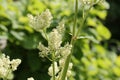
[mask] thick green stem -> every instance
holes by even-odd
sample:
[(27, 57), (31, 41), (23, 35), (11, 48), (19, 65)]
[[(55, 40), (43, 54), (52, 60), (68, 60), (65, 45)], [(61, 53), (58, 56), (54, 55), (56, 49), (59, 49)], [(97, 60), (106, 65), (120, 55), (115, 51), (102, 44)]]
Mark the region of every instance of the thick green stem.
[(55, 80), (55, 54), (53, 52), (52, 57), (52, 61), (53, 73), (53, 80)]
[(80, 27), (79, 27), (77, 32), (75, 35), (75, 30), (76, 32), (75, 28), (76, 30), (77, 20), (78, 6), (78, 0), (76, 0), (75, 9), (75, 15), (73, 27), (73, 33), (72, 38), (70, 44), (73, 46), (71, 52), (67, 57), (65, 61), (65, 62), (61, 75), (59, 80), (65, 80), (67, 72), (69, 66), (69, 62), (70, 62), (73, 51), (75, 41), (81, 31), (81, 30), (84, 25), (86, 19), (90, 10), (93, 5), (92, 4), (86, 12), (85, 13), (87, 14), (84, 14), (84, 9), (83, 12), (83, 17)]
[(75, 31), (77, 23), (77, 19), (78, 7), (78, 0), (76, 0), (75, 5), (75, 14), (74, 18), (73, 31), (73, 36), (75, 36)]
[(67, 71), (68, 69), (69, 63), (71, 59), (71, 55), (73, 54), (69, 54), (67, 57), (67, 59), (66, 59), (64, 67), (62, 71), (62, 76), (61, 74), (60, 80), (65, 80)]
[[(65, 80), (67, 72), (69, 66), (69, 62), (70, 62), (73, 50), (73, 47), (71, 51), (71, 52), (67, 57), (65, 61), (65, 62), (61, 75), (59, 80)], [(75, 31), (77, 23), (77, 19), (78, 7), (78, 0), (76, 0), (75, 5), (75, 14), (73, 28), (73, 33), (71, 41), (71, 43), (69, 44), (73, 45), (75, 38)]]
[(46, 40), (49, 41), (48, 34), (47, 36), (46, 29), (43, 30)]

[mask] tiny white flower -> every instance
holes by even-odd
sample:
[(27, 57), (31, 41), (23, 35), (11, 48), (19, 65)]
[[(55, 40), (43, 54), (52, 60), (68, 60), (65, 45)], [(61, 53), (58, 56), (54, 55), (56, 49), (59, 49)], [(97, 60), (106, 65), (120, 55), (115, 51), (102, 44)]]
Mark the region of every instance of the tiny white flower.
[[(48, 70), (48, 74), (51, 76), (53, 76), (53, 66), (51, 65), (53, 65), (52, 63)], [(55, 69), (55, 75), (59, 72), (59, 68), (56, 61), (55, 63), (54, 61)]]
[(53, 30), (49, 35), (49, 40), (48, 44), (50, 49), (53, 50), (57, 50), (61, 45), (62, 41), (62, 37), (60, 33), (59, 33), (57, 29), (53, 29)]
[(39, 43), (38, 48), (41, 52), (42, 51), (48, 50), (48, 48), (44, 46), (40, 41)]
[(72, 74), (71, 70), (68, 70), (67, 73), (67, 77), (70, 77)]
[(7, 56), (4, 54), (3, 53), (1, 57), (3, 64), (3, 65), (5, 68), (9, 68), (10, 60), (9, 56)]
[(21, 62), (21, 60), (19, 59), (13, 59), (11, 62), (11, 67), (14, 72), (15, 69), (16, 71), (18, 66)]
[(63, 34), (65, 30), (64, 23), (62, 22), (61, 21), (57, 27), (58, 32), (61, 34)]
[(62, 68), (64, 66), (65, 60), (66, 59), (62, 58), (59, 60), (59, 64)]
[(63, 47), (61, 47), (61, 53), (60, 53), (63, 57), (67, 57), (71, 52), (72, 45), (69, 45), (68, 43)]
[(49, 51), (50, 50), (46, 47), (40, 42), (38, 48), (41, 52), (39, 52), (39, 55), (42, 57), (46, 57), (48, 55)]
[(91, 0), (82, 0), (84, 5), (89, 5), (91, 2)]
[[(58, 80), (59, 78), (59, 76), (55, 76), (55, 80)], [(51, 77), (50, 80), (53, 80), (53, 77)]]
[(95, 1), (91, 0), (80, 0), (81, 4), (84, 5), (89, 5)]
[(28, 80), (34, 80), (34, 78), (32, 77), (28, 78), (26, 79)]
[(72, 69), (73, 65), (73, 63), (69, 63), (69, 69)]
[(3, 78), (4, 76), (5, 78), (8, 72), (6, 68), (2, 67), (0, 67), (0, 79), (2, 77)]

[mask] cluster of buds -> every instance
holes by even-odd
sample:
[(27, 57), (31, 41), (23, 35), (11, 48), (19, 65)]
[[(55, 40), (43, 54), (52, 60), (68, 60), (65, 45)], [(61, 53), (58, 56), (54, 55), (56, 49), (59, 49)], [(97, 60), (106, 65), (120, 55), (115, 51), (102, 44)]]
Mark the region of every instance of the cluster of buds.
[(84, 6), (85, 9), (89, 9), (89, 7), (102, 2), (106, 0), (80, 0), (81, 5)]
[(31, 27), (35, 29), (36, 31), (40, 31), (44, 29), (49, 27), (52, 19), (53, 18), (48, 8), (47, 10), (41, 13), (40, 15), (34, 16), (30, 14), (28, 16)]
[(17, 70), (18, 65), (22, 62), (21, 61), (20, 59), (13, 59), (11, 62), (9, 56), (5, 56), (5, 54), (1, 54), (3, 55), (0, 55), (0, 78), (1, 78), (5, 79), (4, 78), (10, 79), (14, 77), (9, 77), (9, 75), (11, 75), (13, 71)]
[(80, 3), (81, 1), (83, 5), (86, 5), (95, 4), (99, 2), (103, 2), (105, 0), (80, 0)]
[[(39, 53), (41, 57), (45, 57), (49, 55), (52, 55), (53, 51), (55, 53), (55, 57), (57, 58), (64, 57), (69, 55), (72, 47), (73, 46), (68, 43), (64, 46), (63, 47), (61, 46), (62, 40), (62, 35), (60, 31), (64, 31), (62, 30), (58, 30), (60, 29), (64, 29), (62, 28), (55, 28), (57, 29), (53, 29), (52, 32), (51, 31), (48, 35), (48, 47), (44, 46), (40, 41), (38, 48), (40, 51), (40, 53)], [(57, 26), (60, 27), (64, 27), (62, 26)]]
[[(46, 38), (48, 42), (48, 46), (47, 47), (45, 46), (40, 42), (38, 48), (40, 50), (39, 55), (42, 57), (46, 57), (52, 61), (53, 59), (54, 61), (54, 66), (55, 72), (54, 72), (55, 74), (53, 75), (53, 65), (52, 63), (48, 70), (48, 74), (51, 76), (51, 80), (52, 79), (54, 75), (56, 78), (56, 80), (58, 80), (59, 77), (62, 71), (63, 67), (65, 63), (64, 63), (67, 57), (71, 52), (72, 45), (71, 45), (68, 43), (63, 46), (61, 46), (62, 42), (63, 32), (64, 34), (65, 28), (63, 22), (60, 22), (58, 26), (52, 30), (49, 34), (44, 33), (46, 36), (45, 40)], [(38, 31), (40, 31), (44, 30), (49, 27), (52, 19), (52, 16), (48, 9), (45, 12), (41, 13), (41, 15), (33, 17), (32, 15), (29, 15), (30, 23), (33, 28)], [(67, 76), (70, 76), (71, 74), (72, 63), (70, 63), (69, 68), (67, 74)], [(54, 58), (53, 56), (54, 53)], [(67, 80), (67, 77), (66, 78)]]
[[(61, 72), (63, 68), (64, 60), (60, 60), (57, 64), (57, 62), (55, 62), (55, 80), (59, 80), (61, 75)], [(73, 64), (71, 63), (69, 63), (69, 67), (67, 71), (66, 79), (67, 80), (67, 78), (71, 76), (72, 75), (72, 71), (71, 71)], [(51, 78), (50, 80), (54, 79), (53, 78), (53, 68), (52, 63), (48, 70), (48, 74), (52, 77)], [(62, 62), (62, 63), (61, 64), (61, 62)], [(59, 66), (58, 67), (58, 65), (59, 65)]]

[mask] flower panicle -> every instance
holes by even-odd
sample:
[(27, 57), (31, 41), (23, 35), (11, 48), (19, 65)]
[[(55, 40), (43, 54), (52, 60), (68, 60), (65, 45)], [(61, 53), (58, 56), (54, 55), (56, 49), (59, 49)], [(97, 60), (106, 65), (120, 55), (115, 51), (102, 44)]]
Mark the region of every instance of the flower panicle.
[[(48, 45), (47, 47), (45, 46), (40, 42), (37, 48), (40, 50), (39, 55), (44, 58), (45, 57), (51, 60), (54, 64), (54, 66), (52, 63), (48, 70), (48, 74), (51, 76), (51, 80), (52, 78), (56, 78), (56, 80), (60, 77), (63, 67), (65, 63), (64, 63), (67, 57), (71, 52), (72, 45), (71, 45), (68, 43), (63, 46), (61, 45), (62, 43), (62, 39), (65, 29), (63, 21), (60, 22), (59, 25), (50, 32), (47, 35), (46, 33), (46, 27), (47, 29), (50, 25), (52, 18), (53, 18), (49, 10), (47, 8), (47, 10), (43, 12), (39, 15), (36, 16), (28, 15), (30, 21), (30, 25), (37, 31), (38, 31), (43, 32), (41, 31), (42, 29), (44, 34), (46, 34), (45, 36), (47, 37)], [(67, 75), (70, 76), (71, 72), (71, 65), (68, 71)], [(28, 78), (28, 79), (33, 80), (32, 78)], [(15, 67), (14, 69), (16, 69)], [(58, 60), (60, 61), (57, 61)], [(67, 80), (67, 77), (66, 78)]]
[(11, 61), (10, 62), (10, 57), (5, 55), (6, 54), (2, 54), (0, 57), (0, 78), (8, 78), (8, 75), (11, 75), (13, 71), (17, 70), (18, 65), (22, 62), (21, 61), (20, 59), (14, 59)]
[(50, 49), (52, 50), (56, 50), (60, 48), (62, 41), (62, 36), (58, 31), (57, 29), (53, 29), (53, 30), (49, 35), (49, 39), (48, 44)]
[(40, 42), (39, 41), (38, 49), (40, 50), (39, 54), (41, 58), (42, 56), (43, 58), (47, 56), (49, 52), (49, 49), (46, 47)]
[(39, 15), (34, 16), (30, 14), (28, 14), (29, 22), (32, 28), (36, 30), (36, 31), (40, 31), (49, 27), (51, 23), (53, 18), (51, 12), (50, 13), (49, 9), (47, 9)]
[(60, 34), (64, 34), (65, 30), (65, 26), (63, 21), (61, 21), (57, 27), (57, 29)]
[(81, 5), (88, 6), (92, 5), (103, 2), (104, 1), (106, 0), (81, 0), (79, 1), (83, 4)]

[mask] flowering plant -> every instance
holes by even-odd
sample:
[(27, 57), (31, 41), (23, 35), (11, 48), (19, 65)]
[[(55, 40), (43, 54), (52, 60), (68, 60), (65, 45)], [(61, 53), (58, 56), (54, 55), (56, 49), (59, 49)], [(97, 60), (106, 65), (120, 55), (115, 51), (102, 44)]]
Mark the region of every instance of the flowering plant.
[[(40, 15), (35, 16), (35, 17), (31, 15), (28, 15), (30, 21), (30, 25), (37, 31), (41, 32), (43, 36), (47, 41), (47, 46), (46, 46), (40, 42), (38, 48), (40, 50), (39, 55), (44, 58), (45, 57), (49, 59), (52, 63), (48, 70), (48, 74), (51, 76), (51, 80), (67, 80), (70, 75), (71, 77), (71, 71), (73, 64), (69, 61), (71, 60), (72, 52), (74, 48), (74, 43), (75, 45), (76, 40), (81, 38), (81, 36), (79, 36), (82, 28), (84, 25), (87, 17), (89, 13), (89, 12), (93, 6), (101, 2), (103, 0), (76, 0), (75, 3), (75, 14), (73, 26), (72, 30), (70, 34), (72, 35), (70, 42), (66, 42), (66, 44), (62, 45), (62, 38), (64, 34), (65, 29), (64, 24), (63, 22), (60, 22), (58, 26), (56, 28), (52, 29), (52, 31), (48, 33), (47, 32), (47, 28), (51, 27), (50, 26), (51, 21), (52, 23), (52, 18), (53, 18), (50, 11), (48, 9), (40, 14)], [(81, 3), (81, 7), (83, 7), (83, 13), (82, 20), (80, 26), (81, 27), (77, 27), (77, 21), (78, 9), (78, 5), (79, 1)]]

